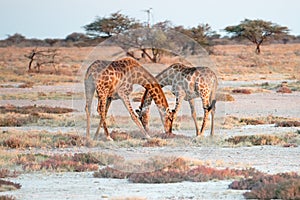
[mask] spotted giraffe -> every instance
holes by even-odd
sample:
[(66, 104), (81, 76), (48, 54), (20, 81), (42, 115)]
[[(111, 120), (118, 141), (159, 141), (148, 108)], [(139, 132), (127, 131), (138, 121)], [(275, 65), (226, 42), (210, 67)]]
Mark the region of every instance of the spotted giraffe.
[[(162, 88), (166, 86), (170, 85), (172, 93), (176, 96), (176, 103), (174, 111), (174, 119), (181, 106), (183, 99), (189, 102), (192, 117), (194, 121), (196, 129), (196, 135), (199, 136), (203, 135), (206, 125), (208, 118), (210, 112), (211, 114), (211, 135), (215, 134), (214, 133), (214, 118), (216, 99), (217, 82), (217, 78), (215, 74), (212, 70), (207, 67), (188, 67), (180, 63), (176, 63), (171, 65), (156, 76), (157, 81), (159, 82)], [(152, 99), (147, 90), (144, 93), (139, 110), (136, 110), (143, 125), (146, 130), (148, 131), (150, 110), (150, 106)], [(194, 98), (201, 97), (204, 113), (204, 115), (201, 130), (200, 130), (197, 122), (197, 118), (195, 109), (195, 105)]]
[[(130, 57), (111, 62), (107, 67), (106, 67), (98, 73), (96, 77), (94, 77), (96, 81), (95, 87), (97, 92), (98, 98), (98, 108), (97, 110), (99, 114), (101, 119), (96, 133), (94, 138), (96, 139), (98, 136), (100, 127), (103, 126), (104, 130), (107, 140), (112, 140), (108, 131), (106, 121), (106, 115), (112, 100), (117, 99), (121, 99), (124, 104), (129, 112), (133, 120), (137, 125), (143, 134), (148, 138), (149, 136), (147, 132), (143, 127), (139, 121), (138, 117), (136, 116), (130, 103), (129, 95), (133, 90), (133, 85), (138, 84), (144, 87), (149, 93), (149, 94), (156, 104), (160, 113), (161, 119), (164, 125), (164, 129), (166, 134), (172, 134), (172, 129), (173, 113), (169, 109), (168, 103), (164, 94), (160, 86), (154, 77), (140, 65), (137, 61)], [(87, 128), (87, 136), (89, 139), (89, 133)], [(89, 107), (85, 109), (90, 110)]]
[[(91, 107), (93, 99), (96, 89), (96, 84), (98, 75), (113, 61), (100, 60), (96, 60), (90, 65), (86, 71), (84, 82), (85, 90), (86, 104), (85, 108), (87, 120), (87, 129), (86, 133), (88, 138), (90, 137), (90, 125)], [(100, 130), (100, 122), (96, 132), (97, 134)], [(115, 95), (115, 99), (119, 99), (116, 97)]]

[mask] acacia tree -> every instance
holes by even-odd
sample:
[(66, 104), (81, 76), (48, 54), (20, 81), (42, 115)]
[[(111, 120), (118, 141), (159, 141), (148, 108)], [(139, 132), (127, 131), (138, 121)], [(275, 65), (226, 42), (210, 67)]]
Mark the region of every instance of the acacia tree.
[(173, 28), (174, 30), (182, 33), (188, 36), (193, 39), (197, 42), (203, 46), (205, 46), (209, 45), (208, 38), (210, 36), (215, 34), (214, 30), (213, 32), (209, 24), (200, 24), (196, 27), (194, 27), (186, 29), (182, 26), (176, 26)]
[(121, 12), (115, 12), (117, 13), (113, 13), (108, 17), (97, 17), (95, 21), (91, 23), (84, 26), (83, 28), (86, 30), (87, 34), (96, 37), (102, 36), (107, 37), (113, 36), (112, 35), (121, 33), (130, 29), (134, 29), (142, 26), (141, 25), (140, 23), (134, 19), (120, 13)]
[(258, 19), (256, 20), (245, 19), (244, 21), (241, 21), (241, 23), (237, 25), (231, 26), (227, 26), (225, 29), (226, 32), (233, 34), (233, 37), (240, 38), (245, 38), (249, 40), (256, 45), (256, 53), (260, 55), (260, 45), (267, 40), (274, 39), (279, 39), (286, 35), (289, 31), (289, 29), (288, 28), (284, 26), (280, 26), (276, 24), (271, 22)]

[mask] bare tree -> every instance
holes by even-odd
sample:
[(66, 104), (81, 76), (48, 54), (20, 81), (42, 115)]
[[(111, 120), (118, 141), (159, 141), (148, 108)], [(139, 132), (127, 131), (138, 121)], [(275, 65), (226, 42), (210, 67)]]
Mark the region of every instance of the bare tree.
[(53, 49), (39, 50), (36, 48), (29, 53), (30, 54), (23, 55), (30, 60), (28, 64), (28, 71), (31, 72), (32, 72), (32, 68), (36, 69), (38, 73), (39, 72), (40, 72), (41, 67), (47, 65), (51, 65), (54, 69), (56, 71), (55, 65), (57, 64), (56, 58), (58, 55), (58, 49)]

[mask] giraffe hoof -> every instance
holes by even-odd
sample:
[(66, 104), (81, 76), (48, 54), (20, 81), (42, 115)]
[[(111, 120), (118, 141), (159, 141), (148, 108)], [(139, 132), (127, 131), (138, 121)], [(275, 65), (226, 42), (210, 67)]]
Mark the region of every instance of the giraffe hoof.
[(106, 140), (109, 141), (114, 141), (109, 135), (107, 138), (106, 136)]

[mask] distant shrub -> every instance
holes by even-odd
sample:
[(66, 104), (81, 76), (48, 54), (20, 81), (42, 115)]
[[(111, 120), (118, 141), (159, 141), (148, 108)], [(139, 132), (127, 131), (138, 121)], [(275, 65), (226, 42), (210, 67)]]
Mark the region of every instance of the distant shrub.
[(282, 122), (278, 122), (274, 125), (277, 127), (299, 127), (300, 125), (300, 121), (280, 121)]
[(94, 177), (103, 178), (119, 178), (121, 179), (128, 178), (128, 180), (134, 183), (172, 183), (186, 181), (199, 182), (203, 182), (216, 179), (219, 180), (230, 179), (238, 177), (248, 177), (257, 174), (261, 173), (253, 169), (240, 170), (234, 169), (217, 169), (201, 165), (195, 166), (191, 166), (189, 162), (181, 158), (177, 158), (172, 164), (165, 167), (160, 168), (156, 168), (156, 170), (145, 172), (128, 172), (113, 168), (109, 166), (101, 169), (97, 172), (94, 173)]
[(233, 89), (232, 92), (234, 93), (247, 94), (251, 94), (252, 93), (250, 89)]
[(12, 196), (4, 195), (6, 196), (0, 196), (0, 200), (16, 200), (16, 198)]
[(13, 183), (13, 182), (0, 179), (0, 192), (15, 190), (20, 189), (21, 187), (21, 185), (17, 183)]
[(243, 136), (234, 136), (224, 140), (227, 142), (232, 143), (235, 145), (236, 145), (240, 143), (249, 143), (253, 145), (276, 145), (280, 144), (285, 143), (285, 141), (277, 136), (271, 135), (247, 135)]
[(280, 173), (282, 174), (270, 175), (260, 174), (256, 174), (251, 178), (242, 179), (239, 181), (235, 181), (230, 184), (229, 188), (233, 189), (242, 190), (252, 190), (249, 192), (244, 193), (245, 198), (250, 199), (300, 199), (300, 176), (295, 173)]
[(254, 119), (242, 118), (241, 120), (240, 118), (240, 123), (246, 123), (246, 125), (259, 125), (264, 124), (266, 123), (262, 120)]
[(217, 101), (235, 101), (234, 97), (228, 93), (217, 93), (216, 97)]

